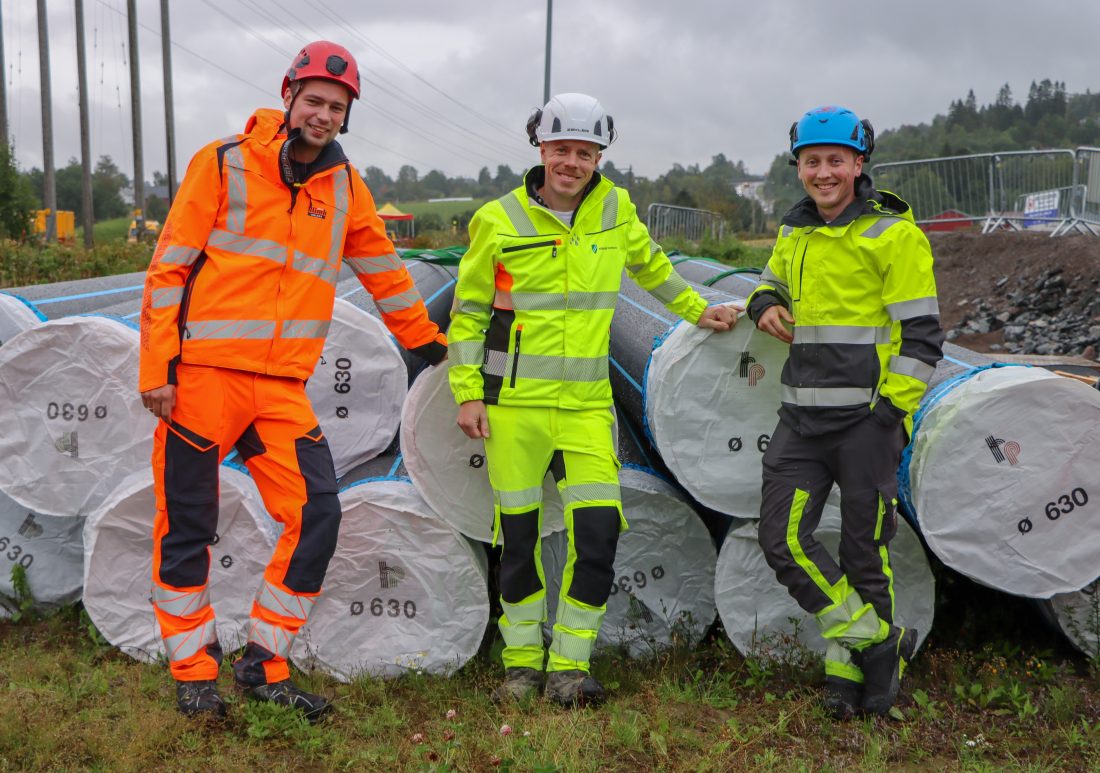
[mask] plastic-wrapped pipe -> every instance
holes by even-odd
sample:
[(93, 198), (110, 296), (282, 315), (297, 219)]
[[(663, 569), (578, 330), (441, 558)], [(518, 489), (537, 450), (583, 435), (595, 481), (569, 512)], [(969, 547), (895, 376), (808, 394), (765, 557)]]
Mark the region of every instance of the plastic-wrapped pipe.
[[(790, 647), (792, 636), (814, 651), (825, 652), (825, 643), (812, 616), (803, 611), (776, 578), (775, 573), (767, 564), (757, 538), (759, 521), (741, 521), (727, 535), (717, 561), (715, 591), (719, 616), (730, 640), (743, 655), (774, 655)], [(928, 635), (934, 619), (935, 585), (926, 554), (917, 534), (904, 519), (898, 519), (897, 534), (890, 544), (890, 559), (895, 597), (895, 619), (896, 623), (918, 630), (918, 647)], [(838, 490), (834, 489), (827, 501), (815, 536), (836, 560), (841, 522)]]
[[(87, 518), (84, 534), (84, 587), (83, 604), (96, 628), (109, 642), (127, 654), (146, 663), (163, 659), (164, 649), (151, 605), (154, 496), (152, 473), (146, 468), (124, 479), (96, 511)], [(217, 617), (217, 634), (224, 651), (229, 652), (246, 644), (249, 614), (276, 540), (275, 523), (267, 514), (250, 477), (224, 464), (220, 469), (220, 504), (217, 536), (210, 548), (210, 594)]]
[(87, 515), (97, 506), (127, 473), (148, 466), (156, 421), (137, 399), (138, 331), (120, 321), (102, 316), (83, 316), (48, 321), (17, 335), (0, 349), (0, 484), (0, 491), (36, 513), (60, 516)]
[(1100, 579), (1078, 591), (1057, 594), (1050, 599), (1037, 602), (1044, 619), (1063, 634), (1080, 652), (1091, 658), (1100, 657)]
[[(457, 425), (458, 408), (449, 385), (446, 362), (422, 371), (410, 389), (401, 416), (400, 443), (409, 475), (428, 505), (456, 530), (473, 539), (483, 542), (492, 542), (494, 534), (494, 500), (485, 465), (484, 441), (467, 437)], [(564, 528), (562, 505), (552, 476), (548, 473), (543, 483), (543, 537)], [(499, 544), (504, 535), (497, 535)]]
[[(614, 565), (614, 580), (596, 647), (622, 646), (635, 658), (647, 657), (675, 645), (693, 646), (700, 640), (715, 619), (714, 578), (716, 551), (709, 532), (680, 491), (648, 469), (627, 464), (619, 472), (623, 509), (630, 529), (620, 534)], [(567, 550), (567, 536), (563, 530), (543, 539), (542, 551), (550, 620), (555, 618)]]
[(8, 617), (17, 611), (18, 593), (11, 577), (16, 565), (23, 570), (34, 608), (40, 610), (53, 609), (80, 600), (83, 579), (83, 536), (84, 518), (77, 516), (49, 516), (29, 510), (5, 495), (0, 494), (0, 617)]
[(20, 296), (5, 291), (0, 293), (0, 346), (16, 335), (46, 320), (46, 316), (30, 301)]
[(486, 556), (432, 512), (407, 478), (373, 477), (349, 485), (340, 492), (343, 515), (337, 549), (329, 565), (324, 589), (292, 649), (291, 657), (300, 668), (321, 670), (341, 681), (350, 681), (365, 675), (393, 677), (412, 672), (451, 674), (476, 654), (489, 619)]
[(51, 320), (66, 316), (94, 313), (105, 307), (129, 301), (140, 301), (144, 289), (145, 271), (117, 275), (26, 286), (6, 290), (29, 300)]

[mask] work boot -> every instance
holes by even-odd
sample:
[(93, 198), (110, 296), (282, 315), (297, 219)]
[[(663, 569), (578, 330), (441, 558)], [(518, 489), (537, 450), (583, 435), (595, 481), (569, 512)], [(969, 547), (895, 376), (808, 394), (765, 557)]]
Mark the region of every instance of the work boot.
[(863, 693), (863, 685), (851, 680), (839, 676), (827, 675), (825, 680), (823, 704), (826, 711), (832, 718), (841, 721), (846, 721), (852, 718), (860, 707)]
[(322, 696), (306, 692), (295, 685), (288, 679), (278, 682), (253, 686), (239, 683), (247, 697), (256, 700), (269, 701), (279, 705), (299, 709), (312, 724), (318, 721), (331, 710), (331, 704)]
[(567, 708), (591, 706), (599, 706), (606, 698), (606, 693), (603, 687), (594, 677), (587, 673), (579, 670), (552, 671), (548, 676), (545, 691), (546, 697), (562, 706)]
[(498, 704), (513, 701), (520, 701), (531, 695), (537, 695), (542, 687), (543, 673), (539, 670), (527, 667), (506, 668), (504, 680), (494, 690), (491, 696), (492, 701)]
[(177, 681), (177, 705), (180, 712), (189, 716), (207, 714), (218, 717), (225, 717), (228, 708), (219, 693), (214, 680), (202, 680), (200, 681)]
[(891, 626), (889, 635), (883, 642), (868, 647), (861, 652), (861, 665), (865, 680), (861, 706), (865, 711), (882, 716), (888, 715), (896, 700), (900, 687), (901, 674), (916, 650), (917, 634), (916, 630)]

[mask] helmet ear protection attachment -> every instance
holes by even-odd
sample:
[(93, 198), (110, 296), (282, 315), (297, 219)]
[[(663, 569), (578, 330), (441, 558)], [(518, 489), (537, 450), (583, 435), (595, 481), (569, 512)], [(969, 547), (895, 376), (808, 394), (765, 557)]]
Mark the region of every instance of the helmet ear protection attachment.
[(537, 130), (542, 118), (543, 110), (540, 108), (534, 111), (528, 119), (526, 125), (526, 130), (529, 142), (532, 146), (537, 148), (540, 144), (537, 135)]

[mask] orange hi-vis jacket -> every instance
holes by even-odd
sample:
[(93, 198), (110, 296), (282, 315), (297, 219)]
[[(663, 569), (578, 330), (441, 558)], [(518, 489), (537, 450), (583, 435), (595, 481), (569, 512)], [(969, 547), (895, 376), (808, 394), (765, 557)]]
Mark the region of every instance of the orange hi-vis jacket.
[(373, 297), (385, 323), (401, 345), (434, 364), (446, 355), (446, 338), (429, 319), (419, 292), (387, 236), (367, 187), (335, 141), (325, 148), (313, 166), (314, 172), (303, 184), (292, 183), (282, 112), (260, 108), (247, 122), (245, 133), (214, 141), (193, 157), (163, 229), (146, 278), (141, 317), (140, 392), (175, 383), (175, 367), (180, 362), (303, 379), (309, 378), (319, 360), (330, 323), (341, 259), (347, 262)]

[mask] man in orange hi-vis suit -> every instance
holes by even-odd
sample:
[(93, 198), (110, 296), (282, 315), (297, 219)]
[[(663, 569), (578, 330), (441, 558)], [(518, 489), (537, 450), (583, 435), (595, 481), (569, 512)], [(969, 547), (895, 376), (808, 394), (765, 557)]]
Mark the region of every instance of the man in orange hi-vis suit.
[(233, 668), (235, 679), (250, 697), (295, 707), (315, 721), (330, 707), (324, 698), (301, 690), (290, 681), (287, 658), (292, 642), (317, 599), (336, 543), (341, 514), (331, 453), (305, 392), (305, 383), (318, 361), (331, 320), (339, 262), (346, 261), (373, 297), (388, 328), (402, 345), (434, 365), (446, 356), (446, 340), (433, 322), (386, 233), (367, 187), (334, 140), (346, 127), (352, 99), (360, 97), (357, 62), (344, 47), (320, 40), (300, 50), (282, 82), (283, 111), (260, 109), (249, 119), (244, 132), (206, 145), (192, 160), (162, 232), (147, 275), (141, 318), (140, 392), (144, 405), (159, 418), (152, 457), (157, 503), (153, 537), (153, 602), (177, 689), (177, 703), (183, 713), (225, 715), (226, 707), (215, 686), (222, 655), (206, 582), (218, 518), (218, 465), (234, 445), (259, 486), (267, 509), (284, 527), (253, 604), (246, 649)]

